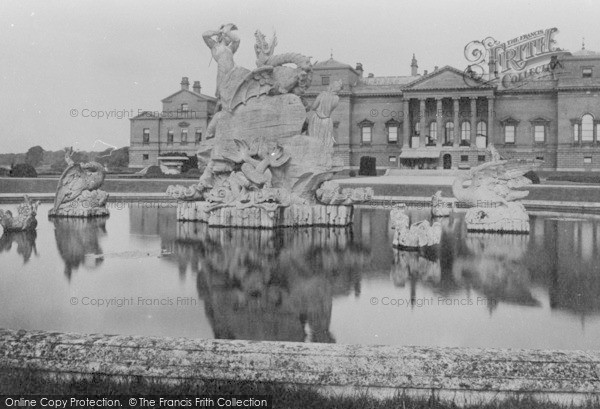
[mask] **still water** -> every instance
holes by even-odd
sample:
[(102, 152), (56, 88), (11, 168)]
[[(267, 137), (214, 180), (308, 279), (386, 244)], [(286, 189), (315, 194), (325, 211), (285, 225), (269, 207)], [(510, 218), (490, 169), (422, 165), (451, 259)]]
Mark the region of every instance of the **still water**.
[[(111, 210), (111, 218), (94, 220), (46, 219), (49, 204), (39, 208), (37, 233), (4, 234), (0, 239), (0, 327), (70, 332), (172, 336), (176, 337), (434, 346), (571, 349), (600, 349), (600, 218), (556, 214), (532, 215), (530, 235), (488, 235), (467, 233), (460, 214), (443, 220), (443, 240), (438, 250), (422, 254), (393, 250), (387, 209), (358, 208), (352, 229), (309, 228), (268, 231), (208, 228), (202, 223), (176, 222), (174, 208), (131, 207)], [(415, 220), (428, 216), (425, 211), (410, 213)]]

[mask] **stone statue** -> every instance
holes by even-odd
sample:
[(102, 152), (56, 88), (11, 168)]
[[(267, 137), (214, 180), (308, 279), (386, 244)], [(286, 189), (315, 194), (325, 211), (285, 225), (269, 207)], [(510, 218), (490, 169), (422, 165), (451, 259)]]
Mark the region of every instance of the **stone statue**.
[(390, 227), (394, 229), (393, 246), (405, 250), (417, 250), (437, 245), (441, 242), (442, 227), (441, 223), (436, 221), (431, 224), (426, 220), (420, 221), (411, 225), (409, 217), (405, 212), (406, 205), (401, 204), (395, 206), (390, 212)]
[[(531, 184), (531, 180), (522, 175), (538, 166), (541, 161), (535, 160), (502, 160), (493, 145), (489, 148), (492, 152), (492, 161), (484, 163), (457, 177), (452, 187), (453, 194), (458, 201), (472, 207), (467, 212), (465, 219), (469, 231), (509, 232), (524, 233), (529, 232), (529, 217), (523, 205), (516, 201), (527, 196), (529, 192), (518, 189)], [(471, 185), (467, 187), (463, 186), (466, 181), (471, 181)]]
[(333, 146), (335, 142), (333, 131), (333, 122), (330, 116), (339, 103), (339, 98), (337, 94), (343, 87), (341, 79), (332, 83), (328, 88), (328, 90), (320, 93), (312, 105), (308, 123), (309, 135), (319, 138), (323, 146), (324, 166), (332, 166), (332, 163), (328, 162), (333, 160)]
[[(203, 220), (214, 226), (237, 226), (265, 228), (316, 224), (342, 226), (349, 225), (352, 215), (351, 204), (369, 199), (373, 194), (362, 190), (354, 193), (324, 185), (318, 197), (316, 192), (342, 167), (333, 160), (333, 124), (330, 117), (339, 100), (337, 93), (341, 88), (341, 82), (337, 82), (319, 96), (313, 105), (309, 122), (306, 105), (300, 97), (310, 84), (312, 69), (309, 57), (297, 53), (273, 54), (277, 41), (275, 35), (269, 43), (260, 31), (255, 32), (256, 69), (250, 70), (236, 65), (232, 57), (240, 45), (236, 25), (226, 24), (218, 30), (204, 32), (204, 39), (218, 64), (217, 83), (218, 104), (221, 110), (212, 119), (207, 132), (209, 137), (203, 141), (197, 154), (200, 163), (207, 164), (198, 184), (188, 187), (171, 185), (166, 193), (181, 202), (178, 208), (178, 220)], [(308, 135), (301, 133), (306, 122), (310, 123)]]
[(17, 215), (15, 218), (11, 211), (5, 211), (0, 209), (0, 224), (3, 228), (5, 232), (13, 232), (35, 230), (37, 226), (36, 214), (40, 201), (32, 202), (26, 194), (24, 197), (24, 202), (17, 207)]
[(435, 193), (432, 197), (431, 207), (432, 206), (431, 212), (433, 217), (445, 217), (449, 216), (451, 209), (454, 205), (454, 202), (451, 203), (445, 200), (442, 196), (442, 191), (440, 190)]
[(99, 189), (102, 185), (104, 181), (106, 168), (98, 162), (80, 163), (76, 163), (72, 160), (73, 148), (65, 150), (65, 159), (68, 165), (59, 180), (53, 208), (49, 212), (49, 216), (64, 217), (90, 217), (105, 216), (109, 215), (109, 211), (105, 207), (108, 197), (108, 193)]

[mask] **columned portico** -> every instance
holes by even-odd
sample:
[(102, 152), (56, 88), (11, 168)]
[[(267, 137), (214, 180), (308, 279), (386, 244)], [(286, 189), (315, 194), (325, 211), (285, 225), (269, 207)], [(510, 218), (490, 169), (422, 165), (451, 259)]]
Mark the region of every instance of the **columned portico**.
[(470, 115), (471, 113), (470, 120), (470, 144), (473, 148), (476, 146), (477, 124), (477, 97), (470, 97)]
[(489, 97), (487, 98), (488, 106), (488, 110), (487, 131), (487, 144), (489, 144), (493, 140), (494, 118), (494, 97)]
[(411, 130), (409, 116), (410, 112), (409, 109), (409, 105), (410, 99), (403, 99), (403, 119), (404, 117), (403, 124), (403, 149), (409, 149), (409, 141), (411, 137)]
[(443, 114), (443, 107), (442, 98), (436, 98), (436, 122), (437, 134), (436, 145), (438, 148), (442, 146), (442, 142), (444, 129)]
[(424, 147), (426, 144), (425, 136), (426, 134), (426, 98), (420, 98), (420, 111), (419, 118), (420, 122), (419, 131), (419, 147)]
[(460, 122), (459, 118), (460, 98), (458, 97), (453, 97), (453, 114), (454, 134), (453, 147), (458, 148), (460, 141)]

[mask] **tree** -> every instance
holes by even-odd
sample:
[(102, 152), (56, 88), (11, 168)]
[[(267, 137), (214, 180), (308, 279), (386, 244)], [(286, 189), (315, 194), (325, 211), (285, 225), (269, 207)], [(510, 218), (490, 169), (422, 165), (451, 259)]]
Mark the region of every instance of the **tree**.
[(34, 167), (38, 166), (43, 162), (44, 154), (44, 150), (41, 146), (37, 145), (39, 146), (30, 147), (25, 156), (25, 163), (30, 165)]

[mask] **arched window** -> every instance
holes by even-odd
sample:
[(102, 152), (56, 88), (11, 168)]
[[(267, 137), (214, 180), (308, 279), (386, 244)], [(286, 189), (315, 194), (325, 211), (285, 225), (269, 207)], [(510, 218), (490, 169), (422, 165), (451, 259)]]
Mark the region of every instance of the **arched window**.
[(447, 122), (445, 125), (445, 143), (451, 143), (454, 139), (454, 123), (452, 122)]
[(461, 124), (461, 141), (469, 141), (470, 139), (470, 123), (467, 121), (466, 121)]
[(582, 117), (581, 126), (581, 138), (582, 142), (593, 142), (594, 137), (593, 136), (593, 124), (594, 120), (591, 114), (586, 114)]
[(420, 135), (420, 122), (416, 122), (414, 127), (414, 131), (416, 136)]
[(436, 122), (432, 122), (430, 125), (429, 134), (430, 142), (434, 142), (437, 141), (437, 124)]
[(487, 137), (487, 126), (486, 122), (482, 121), (481, 121), (477, 123), (477, 129), (476, 127), (477, 132), (477, 136), (482, 136)]

